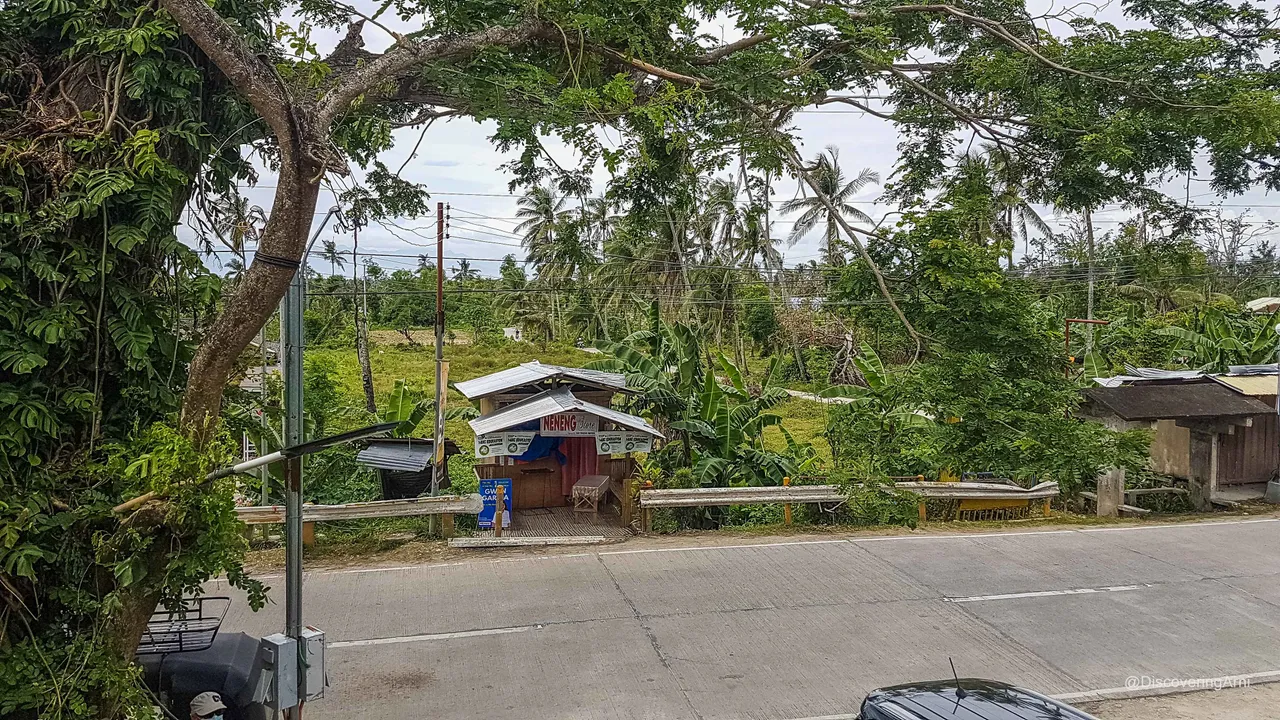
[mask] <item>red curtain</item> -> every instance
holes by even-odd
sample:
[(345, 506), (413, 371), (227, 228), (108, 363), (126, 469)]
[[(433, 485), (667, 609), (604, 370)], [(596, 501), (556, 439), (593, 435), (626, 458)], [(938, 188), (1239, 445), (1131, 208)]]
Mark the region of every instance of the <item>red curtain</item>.
[(562, 489), (565, 496), (572, 495), (572, 487), (578, 480), (587, 475), (597, 474), (597, 462), (598, 458), (595, 437), (565, 437), (561, 443), (560, 450), (568, 459), (562, 470)]

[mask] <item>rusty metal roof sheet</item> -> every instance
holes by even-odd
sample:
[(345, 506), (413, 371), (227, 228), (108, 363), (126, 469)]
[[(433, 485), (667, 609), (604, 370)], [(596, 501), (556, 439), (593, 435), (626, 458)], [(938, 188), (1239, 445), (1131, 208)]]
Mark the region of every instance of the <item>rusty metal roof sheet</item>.
[(1215, 376), (1214, 380), (1233, 389), (1237, 392), (1251, 397), (1268, 396), (1274, 396), (1278, 394), (1277, 381), (1277, 374), (1267, 375), (1231, 375)]
[(469, 424), (477, 435), (493, 432), (497, 432), (551, 415), (563, 412), (586, 412), (628, 428), (644, 432), (656, 437), (664, 436), (642, 418), (578, 399), (566, 388), (554, 388), (540, 393), (503, 408), (489, 415), (470, 420)]
[(626, 391), (625, 375), (621, 374), (578, 368), (571, 368), (532, 361), (485, 376), (455, 383), (454, 387), (466, 397), (471, 400), (542, 382), (550, 379), (561, 378), (607, 389)]
[(1127, 421), (1170, 419), (1204, 419), (1218, 417), (1244, 417), (1267, 414), (1275, 411), (1270, 406), (1216, 382), (1208, 381), (1196, 383), (1160, 384), (1147, 383), (1128, 386), (1090, 388), (1083, 391), (1087, 399)]

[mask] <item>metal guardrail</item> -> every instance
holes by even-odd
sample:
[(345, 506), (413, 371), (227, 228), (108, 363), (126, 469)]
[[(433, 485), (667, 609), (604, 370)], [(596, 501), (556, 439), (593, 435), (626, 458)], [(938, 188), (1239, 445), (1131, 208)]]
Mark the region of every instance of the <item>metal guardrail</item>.
[[(303, 505), (303, 522), (314, 522), (359, 519), (451, 514), (477, 514), (483, 509), (483, 502), (479, 493), (462, 496), (442, 496), (333, 505)], [(236, 507), (236, 514), (247, 525), (284, 523), (284, 506), (262, 506)]]
[[(838, 485), (803, 485), (794, 486), (667, 489), (642, 490), (639, 494), (641, 508), (657, 508), (784, 503), (812, 503), (843, 502), (846, 498)], [(1055, 497), (1060, 493), (1057, 482), (1045, 482), (1028, 489), (1013, 485), (989, 483), (906, 481), (893, 484), (898, 489), (910, 491), (924, 498), (958, 500), (1031, 500)]]

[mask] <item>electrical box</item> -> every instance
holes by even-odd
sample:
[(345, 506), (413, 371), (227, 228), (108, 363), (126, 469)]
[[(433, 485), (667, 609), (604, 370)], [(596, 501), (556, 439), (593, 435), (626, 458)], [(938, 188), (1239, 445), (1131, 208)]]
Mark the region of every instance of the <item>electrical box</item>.
[(327, 683), (325, 648), (326, 643), (325, 632), (307, 625), (302, 631), (301, 636), (302, 650), (300, 654), (303, 665), (302, 675), (304, 684), (301, 693), (307, 701), (323, 697), (325, 687)]
[(279, 711), (297, 706), (299, 702), (298, 695), (298, 647), (295, 640), (281, 633), (277, 633), (261, 638), (255, 671), (256, 679), (254, 691), (254, 700), (273, 710)]

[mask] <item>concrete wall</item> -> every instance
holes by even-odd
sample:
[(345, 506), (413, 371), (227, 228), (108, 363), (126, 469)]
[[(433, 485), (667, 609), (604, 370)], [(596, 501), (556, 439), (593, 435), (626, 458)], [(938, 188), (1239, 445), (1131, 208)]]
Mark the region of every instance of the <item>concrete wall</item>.
[(1186, 428), (1177, 426), (1174, 420), (1158, 420), (1155, 425), (1155, 430), (1150, 449), (1152, 467), (1156, 472), (1182, 479), (1189, 479), (1191, 474), (1190, 461), (1190, 431)]

